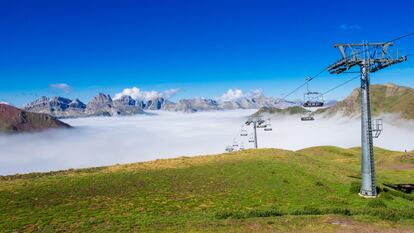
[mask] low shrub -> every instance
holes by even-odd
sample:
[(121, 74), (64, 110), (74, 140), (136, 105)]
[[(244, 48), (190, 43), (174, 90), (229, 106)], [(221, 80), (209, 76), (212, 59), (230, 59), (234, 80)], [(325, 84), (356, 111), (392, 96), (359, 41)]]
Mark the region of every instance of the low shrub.
[(361, 183), (357, 181), (355, 181), (351, 183), (350, 186), (350, 190), (349, 190), (351, 194), (358, 194), (360, 191), (361, 187)]
[(324, 184), (322, 182), (318, 181), (314, 184), (317, 186), (324, 186)]
[(323, 214), (323, 211), (318, 208), (307, 206), (305, 207), (301, 210), (296, 210), (291, 213), (294, 215), (319, 215)]
[(381, 199), (376, 198), (374, 199), (369, 200), (369, 202), (367, 204), (368, 207), (373, 208), (384, 208), (388, 207), (386, 205)]
[(410, 201), (414, 201), (414, 195), (407, 194), (399, 191), (394, 190), (394, 189), (384, 187), (386, 188), (383, 189), (384, 193), (388, 193), (393, 196), (402, 198)]
[(388, 192), (383, 192), (380, 197), (386, 200), (393, 200), (394, 198), (392, 194)]
[(340, 215), (351, 216), (352, 214), (352, 213), (349, 209), (345, 208), (332, 208), (334, 209), (330, 209), (329, 212), (329, 213), (334, 214)]
[(270, 209), (257, 209), (246, 211), (242, 211), (238, 210), (234, 211), (225, 211), (217, 212), (214, 216), (218, 219), (226, 219), (230, 218), (237, 219), (241, 219), (259, 217), (268, 217), (283, 216), (284, 214), (280, 211), (276, 209), (272, 208), (268, 208)]

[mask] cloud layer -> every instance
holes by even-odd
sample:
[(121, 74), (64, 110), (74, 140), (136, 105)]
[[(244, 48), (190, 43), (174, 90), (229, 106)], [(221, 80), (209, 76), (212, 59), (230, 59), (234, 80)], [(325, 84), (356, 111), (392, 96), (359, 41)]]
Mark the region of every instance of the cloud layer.
[(241, 98), (248, 97), (259, 97), (263, 95), (261, 90), (257, 89), (252, 91), (252, 92), (245, 93), (240, 89), (234, 88), (236, 89), (230, 89), (219, 98), (217, 98), (221, 101), (233, 101), (237, 100)]
[(115, 94), (114, 99), (118, 99), (122, 97), (123, 96), (129, 96), (134, 99), (137, 100), (145, 100), (145, 101), (161, 97), (167, 99), (169, 99), (180, 91), (179, 89), (169, 89), (161, 92), (153, 91), (144, 91), (137, 87), (133, 87), (131, 88), (127, 88), (122, 91), (122, 92)]
[[(204, 112), (191, 114), (157, 111), (153, 113), (158, 115), (140, 115), (128, 117), (105, 117), (70, 119), (64, 120), (76, 128), (72, 130), (58, 130), (35, 134), (26, 134), (7, 136), (0, 136), (0, 174), (10, 174), (98, 166), (143, 161), (181, 156), (190, 156), (220, 153), (224, 152), (225, 146), (231, 144), (234, 137), (247, 148), (251, 148), (252, 144), (248, 142), (248, 137), (240, 137), (240, 129), (247, 116), (255, 110), (236, 110), (232, 111)], [(318, 119), (313, 122), (302, 122), (296, 117), (289, 116), (272, 119), (273, 131), (269, 132), (259, 131), (258, 147), (269, 147), (295, 150), (317, 145), (334, 145), (344, 147), (360, 146), (360, 120), (340, 119)], [(375, 145), (389, 149), (398, 150), (414, 150), (414, 123), (403, 122), (401, 126), (388, 124), (386, 120), (384, 127), (384, 131), (380, 138), (375, 140)]]
[(59, 83), (55, 84), (50, 84), (49, 86), (51, 89), (60, 90), (67, 94), (68, 93), (72, 92), (71, 91), (71, 87), (68, 84), (64, 83)]

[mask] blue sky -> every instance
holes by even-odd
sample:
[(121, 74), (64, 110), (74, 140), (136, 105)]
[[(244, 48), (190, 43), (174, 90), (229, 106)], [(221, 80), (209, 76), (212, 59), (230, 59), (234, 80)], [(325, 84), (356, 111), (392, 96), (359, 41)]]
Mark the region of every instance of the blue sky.
[[(43, 95), (59, 95), (72, 98), (77, 97), (86, 102), (99, 91), (113, 95), (125, 88), (136, 86), (142, 89), (162, 91), (166, 89), (177, 88), (181, 90), (174, 98), (203, 97), (219, 96), (230, 88), (240, 88), (246, 92), (260, 88), (266, 95), (279, 97), (301, 83), (308, 76), (313, 75), (340, 57), (332, 45), (338, 42), (384, 41), (414, 31), (413, 2), (396, 0), (389, 4), (380, 4), (376, 1), (363, 1), (367, 11), (362, 15), (361, 1), (308, 1), (212, 0), (208, 1), (127, 1), (31, 0), (21, 1), (0, 1), (0, 99), (19, 106)], [(414, 61), (403, 63), (373, 75), (372, 83), (392, 82), (403, 85), (414, 87)], [(311, 88), (324, 91), (353, 75), (335, 76), (324, 74), (311, 84)], [(328, 99), (342, 98), (359, 84), (355, 81), (329, 94)], [(414, 36), (397, 42), (396, 47), (407, 53), (414, 53)], [(49, 86), (63, 83), (70, 86), (70, 90), (63, 91)], [(299, 92), (291, 98), (299, 98), (303, 94)]]

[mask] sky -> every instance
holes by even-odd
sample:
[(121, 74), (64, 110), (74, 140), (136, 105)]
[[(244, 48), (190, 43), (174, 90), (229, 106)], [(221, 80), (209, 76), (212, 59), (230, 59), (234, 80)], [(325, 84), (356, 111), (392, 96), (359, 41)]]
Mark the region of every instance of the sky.
[[(210, 98), (220, 96), (232, 87), (248, 92), (259, 88), (267, 96), (280, 97), (302, 83), (306, 77), (314, 75), (327, 66), (339, 59), (339, 52), (332, 47), (334, 43), (360, 42), (364, 41), (383, 42), (414, 31), (413, 1), (396, 0), (379, 5), (377, 1), (364, 1), (365, 11), (360, 1), (302, 1), (282, 0), (274, 1), (252, 0), (195, 0), (189, 1), (161, 0), (155, 1), (59, 0), (0, 1), (0, 100), (19, 106), (41, 96), (61, 96), (80, 99), (86, 102), (99, 92), (115, 95), (126, 88), (138, 87), (142, 90), (163, 92), (167, 90), (180, 90), (171, 99), (202, 97)], [(414, 87), (414, 61), (408, 61), (372, 75), (372, 83), (394, 83)], [(342, 82), (353, 75), (331, 75), (324, 73), (309, 85), (312, 90), (323, 91)], [(358, 79), (329, 94), (326, 99), (342, 99), (354, 88), (358, 86)], [(400, 52), (409, 54), (414, 52), (414, 36), (397, 41), (395, 46)], [(289, 98), (300, 98), (303, 94), (299, 91)]]

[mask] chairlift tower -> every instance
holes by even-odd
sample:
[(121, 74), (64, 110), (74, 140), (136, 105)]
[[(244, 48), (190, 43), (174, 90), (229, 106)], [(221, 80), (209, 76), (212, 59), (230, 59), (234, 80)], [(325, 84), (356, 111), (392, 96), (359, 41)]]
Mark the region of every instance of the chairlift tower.
[(265, 131), (272, 131), (271, 123), (269, 118), (266, 124), (266, 121), (260, 118), (256, 118), (254, 119), (250, 119), (246, 121), (245, 125), (249, 126), (252, 125), (253, 125), (253, 132), (254, 144), (254, 148), (257, 149), (258, 147), (257, 132), (257, 128), (264, 128)]
[[(360, 66), (361, 80), (360, 104), (361, 112), (361, 171), (362, 183), (360, 193), (361, 196), (366, 197), (376, 197), (377, 195), (375, 177), (373, 142), (373, 131), (378, 138), (378, 128), (373, 128), (371, 118), (371, 112), (369, 86), (369, 74), (380, 70), (392, 65), (403, 62), (407, 60), (407, 56), (395, 57), (391, 56), (389, 49), (393, 44), (392, 42), (382, 43), (364, 43), (366, 42), (358, 44), (335, 44), (334, 47), (339, 49), (342, 59), (333, 64), (328, 67), (328, 71), (332, 74), (340, 74), (349, 70), (355, 66)], [(382, 121), (381, 123), (381, 131), (382, 129)]]

